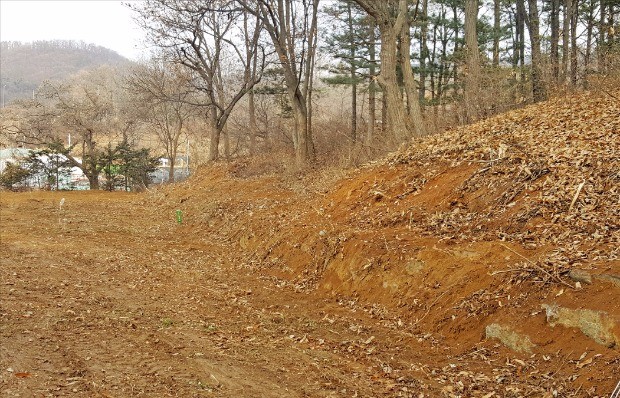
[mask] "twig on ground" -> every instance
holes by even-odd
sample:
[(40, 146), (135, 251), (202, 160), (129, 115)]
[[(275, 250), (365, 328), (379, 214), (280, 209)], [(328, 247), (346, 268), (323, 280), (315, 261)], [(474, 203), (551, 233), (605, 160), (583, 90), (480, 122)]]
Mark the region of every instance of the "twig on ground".
[(525, 260), (531, 264), (537, 269), (552, 279), (572, 289), (576, 288), (572, 285), (564, 281), (560, 278), (552, 274), (543, 268), (535, 262), (532, 260), (524, 256), (513, 249), (502, 243), (499, 244), (504, 247), (518, 256)]

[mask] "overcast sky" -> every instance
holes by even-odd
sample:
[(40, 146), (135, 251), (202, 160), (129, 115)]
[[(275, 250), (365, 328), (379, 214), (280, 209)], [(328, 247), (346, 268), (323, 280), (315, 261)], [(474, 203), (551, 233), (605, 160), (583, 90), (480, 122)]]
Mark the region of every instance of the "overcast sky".
[(130, 59), (137, 60), (146, 53), (145, 47), (142, 43), (143, 33), (133, 21), (131, 17), (132, 13), (124, 4), (128, 1), (104, 0), (83, 0), (61, 1), (45, 0), (41, 1), (19, 0), (0, 0), (0, 40), (28, 42), (39, 40), (73, 40), (96, 44), (110, 49)]

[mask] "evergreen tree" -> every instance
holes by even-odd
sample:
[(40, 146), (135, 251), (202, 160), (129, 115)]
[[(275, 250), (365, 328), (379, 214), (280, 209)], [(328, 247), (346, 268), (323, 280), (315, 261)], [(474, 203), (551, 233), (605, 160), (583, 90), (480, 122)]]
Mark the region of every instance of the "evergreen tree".
[(0, 186), (6, 189), (12, 190), (16, 188), (16, 186), (24, 183), (27, 178), (31, 176), (31, 172), (28, 168), (16, 163), (7, 162), (5, 169), (0, 174)]
[(362, 9), (353, 0), (345, 0), (326, 7), (323, 11), (333, 21), (333, 25), (336, 29), (327, 37), (325, 50), (339, 62), (331, 68), (332, 76), (324, 79), (327, 83), (337, 85), (351, 85), (351, 114), (349, 139), (353, 142), (359, 140), (357, 125), (358, 116), (357, 109), (358, 86), (364, 82), (371, 83), (373, 76), (370, 76), (370, 55), (369, 46), (375, 46), (374, 38), (370, 37), (370, 31), (369, 20), (365, 15)]
[[(45, 149), (31, 151), (25, 162), (32, 176), (43, 176), (45, 181), (45, 186), (51, 189), (60, 190), (60, 185), (61, 181), (68, 181), (71, 173), (71, 163), (64, 154), (66, 151), (63, 145), (60, 141), (54, 141), (47, 144)], [(65, 183), (62, 187), (67, 187)], [(71, 188), (70, 183), (68, 188)]]

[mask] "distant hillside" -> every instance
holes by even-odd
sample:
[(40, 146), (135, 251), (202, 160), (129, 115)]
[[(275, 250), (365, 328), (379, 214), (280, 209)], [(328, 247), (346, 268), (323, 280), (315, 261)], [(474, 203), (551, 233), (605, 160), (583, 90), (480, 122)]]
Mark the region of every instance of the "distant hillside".
[(56, 41), (38, 41), (30, 43), (12, 42), (0, 42), (0, 76), (5, 104), (15, 99), (28, 98), (37, 87), (45, 80), (62, 80), (81, 70), (97, 67), (105, 64), (116, 65), (130, 62), (129, 60), (109, 49), (99, 46), (82, 42), (54, 40)]

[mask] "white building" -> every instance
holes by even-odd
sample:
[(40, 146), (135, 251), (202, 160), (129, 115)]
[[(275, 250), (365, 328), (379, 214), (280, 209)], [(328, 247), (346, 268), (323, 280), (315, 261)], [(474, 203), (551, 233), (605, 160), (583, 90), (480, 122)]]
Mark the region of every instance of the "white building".
[[(89, 189), (89, 185), (88, 180), (80, 168), (76, 167), (65, 168), (65, 170), (69, 169), (69, 173), (62, 173), (63, 175), (59, 177), (58, 185), (60, 189)], [(32, 150), (21, 148), (9, 148), (0, 150), (0, 174), (5, 170), (7, 163), (20, 164), (29, 156)], [(33, 188), (46, 188), (48, 182), (43, 174), (30, 176), (26, 181), (24, 185)], [(44, 163), (48, 165), (54, 161), (47, 156), (40, 156), (39, 159)], [(59, 155), (62, 162), (66, 160), (63, 155)], [(76, 159), (79, 163), (82, 160), (76, 157)], [(50, 188), (55, 190), (55, 186)]]
[(30, 150), (22, 148), (8, 148), (4, 149), (0, 149), (0, 174), (5, 170), (7, 163), (20, 163), (22, 159), (28, 157), (30, 153)]

